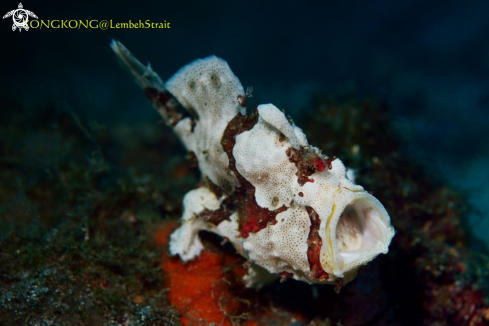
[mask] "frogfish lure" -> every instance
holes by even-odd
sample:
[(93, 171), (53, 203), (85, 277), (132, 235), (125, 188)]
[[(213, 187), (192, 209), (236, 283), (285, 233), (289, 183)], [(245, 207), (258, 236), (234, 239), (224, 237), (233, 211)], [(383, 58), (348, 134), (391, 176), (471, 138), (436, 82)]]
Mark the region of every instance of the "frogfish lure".
[(243, 281), (249, 286), (259, 286), (279, 275), (310, 283), (346, 283), (355, 278), (359, 268), (372, 260), (381, 253), (387, 253), (394, 232), (388, 213), (379, 201), (347, 176), (346, 169), (341, 160), (323, 155), (319, 149), (309, 144), (305, 134), (273, 104), (258, 105), (256, 114), (246, 114), (246, 99), (251, 94), (245, 92), (240, 82), (225, 61), (215, 56), (197, 60), (185, 66), (165, 82), (148, 66), (141, 64), (120, 42), (113, 40), (111, 46), (123, 67), (144, 91), (167, 125), (171, 127), (189, 152), (196, 158), (205, 185), (188, 192), (183, 199), (184, 209), (181, 226), (171, 235), (170, 252), (187, 262), (199, 255), (204, 248), (198, 234), (201, 230), (213, 232), (228, 240), (248, 262), (249, 267)]

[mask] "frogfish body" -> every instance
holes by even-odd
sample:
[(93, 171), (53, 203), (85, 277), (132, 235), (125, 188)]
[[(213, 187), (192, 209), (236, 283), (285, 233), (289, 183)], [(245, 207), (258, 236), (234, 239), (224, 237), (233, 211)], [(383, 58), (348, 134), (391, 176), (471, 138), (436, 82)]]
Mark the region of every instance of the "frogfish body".
[(172, 127), (188, 151), (196, 157), (205, 185), (188, 192), (183, 200), (184, 210), (181, 226), (171, 235), (170, 252), (185, 261), (195, 258), (204, 249), (198, 234), (201, 230), (213, 232), (228, 240), (242, 256), (249, 260), (250, 266), (244, 280), (248, 286), (258, 286), (278, 276), (287, 277), (311, 283), (335, 283), (341, 280), (345, 283), (356, 277), (358, 269), (382, 253), (386, 254), (394, 232), (387, 211), (377, 199), (347, 177), (346, 168), (340, 159), (323, 155), (319, 149), (309, 144), (303, 131), (287, 118), (282, 111), (272, 104), (259, 105), (255, 114), (246, 114), (246, 92), (225, 61), (214, 56), (192, 62), (181, 69), (165, 83), (151, 68), (143, 65), (117, 40), (110, 44), (123, 66), (144, 91), (168, 125)]

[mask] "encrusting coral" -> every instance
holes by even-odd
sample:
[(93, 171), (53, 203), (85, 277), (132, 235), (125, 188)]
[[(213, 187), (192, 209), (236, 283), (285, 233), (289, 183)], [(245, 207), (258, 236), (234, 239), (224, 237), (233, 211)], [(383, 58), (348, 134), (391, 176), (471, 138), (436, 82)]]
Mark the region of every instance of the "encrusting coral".
[[(184, 199), (184, 211), (181, 227), (172, 234), (169, 251), (187, 261), (199, 255), (203, 247), (198, 235), (200, 230), (211, 231), (229, 240), (239, 253), (249, 260), (249, 268), (244, 280), (249, 285), (261, 285), (272, 278), (266, 272), (311, 283), (347, 283), (355, 277), (359, 269), (381, 253), (386, 253), (394, 233), (388, 213), (377, 199), (346, 177), (346, 168), (340, 160), (323, 155), (319, 149), (309, 144), (304, 133), (273, 104), (259, 105), (255, 115), (246, 116), (244, 89), (225, 61), (213, 56), (193, 62), (183, 68), (165, 83), (148, 67), (142, 66), (121, 43), (113, 40), (111, 47), (125, 67), (147, 94), (166, 94), (154, 101), (155, 107), (172, 127), (185, 146), (197, 159), (202, 176), (215, 186), (209, 187), (205, 185), (188, 193)], [(183, 115), (173, 118), (177, 101), (188, 112), (188, 116)], [(306, 173), (298, 168), (308, 164), (311, 158), (315, 165)], [(217, 192), (212, 192), (216, 187), (221, 189)]]

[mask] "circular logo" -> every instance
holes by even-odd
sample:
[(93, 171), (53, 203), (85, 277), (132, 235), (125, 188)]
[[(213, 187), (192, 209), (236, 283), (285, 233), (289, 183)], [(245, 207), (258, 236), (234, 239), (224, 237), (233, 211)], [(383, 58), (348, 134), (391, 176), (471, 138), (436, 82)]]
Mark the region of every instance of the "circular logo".
[(20, 29), (20, 28), (24, 28), (27, 24), (28, 22), (28, 15), (26, 11), (22, 9), (16, 9), (13, 15), (13, 21), (16, 26)]
[(12, 16), (13, 20), (12, 31), (19, 30), (19, 33), (24, 28), (27, 32), (29, 29), (28, 23), (29, 17), (30, 16), (36, 18), (38, 18), (34, 13), (28, 10), (23, 9), (23, 7), (22, 3), (19, 3), (18, 8), (9, 12), (3, 16), (3, 19), (7, 18), (11, 16)]

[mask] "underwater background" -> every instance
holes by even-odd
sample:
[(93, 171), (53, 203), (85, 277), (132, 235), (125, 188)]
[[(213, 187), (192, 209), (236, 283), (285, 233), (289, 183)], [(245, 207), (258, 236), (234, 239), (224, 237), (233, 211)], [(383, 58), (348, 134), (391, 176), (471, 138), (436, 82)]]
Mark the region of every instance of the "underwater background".
[[(360, 144), (365, 130), (346, 113), (360, 110), (370, 125), (368, 134), (379, 142), (378, 154), (373, 143), (362, 158), (346, 157), (346, 162), (357, 166), (366, 174), (373, 173), (360, 161), (396, 150), (404, 159), (395, 159), (388, 166), (390, 174), (406, 177), (403, 184), (376, 184), (380, 177), (365, 181), (376, 193), (400, 188), (407, 205), (426, 205), (423, 201), (437, 192), (435, 185), (448, 185), (449, 195), (441, 191), (439, 197), (457, 195), (446, 204), (460, 201), (460, 221), (454, 224), (465, 235), (440, 239), (440, 243), (463, 247), (478, 253), (472, 262), (486, 261), (489, 238), (489, 59), (489, 2), (480, 0), (458, 1), (381, 1), (303, 2), (281, 1), (164, 1), (112, 2), (86, 1), (77, 3), (57, 1), (23, 2), (24, 8), (34, 12), (41, 20), (66, 19), (95, 20), (168, 22), (170, 29), (35, 29), (11, 32), (11, 17), (0, 21), (0, 197), (1, 283), (4, 289), (0, 299), (5, 317), (0, 317), (0, 325), (15, 325), (14, 316), (41, 320), (54, 312), (42, 306), (57, 300), (40, 302), (58, 284), (67, 284), (66, 280), (49, 278), (60, 268), (70, 270), (86, 284), (103, 284), (114, 273), (120, 276), (109, 284), (126, 284), (123, 279), (133, 278), (134, 286), (97, 300), (113, 306), (114, 316), (132, 315), (133, 321), (163, 318), (162, 324), (180, 323), (176, 310), (158, 307), (158, 295), (166, 282), (153, 265), (165, 251), (146, 244), (145, 231), (155, 227), (168, 216), (176, 219), (181, 212), (181, 197), (198, 182), (198, 171), (182, 168), (186, 154), (176, 138), (162, 124), (143, 93), (121, 69), (109, 47), (112, 38), (120, 40), (141, 62), (148, 62), (164, 80), (196, 58), (216, 55), (226, 60), (245, 88), (250, 85), (255, 89), (248, 108), (270, 102), (285, 110), (307, 134), (311, 143), (330, 150), (343, 159), (353, 137)], [(360, 320), (347, 320), (344, 325), (387, 324), (468, 325), (471, 319), (443, 318), (456, 312), (439, 312), (439, 319), (426, 317), (432, 306), (425, 304), (403, 320), (392, 316), (408, 316), (407, 308), (387, 309), (388, 301), (403, 302), (397, 297), (386, 296), (373, 315)], [(487, 287), (487, 265), (475, 264), (483, 270), (464, 274), (463, 282), (473, 283), (472, 292), (452, 292), (479, 307), (487, 307)], [(407, 216), (389, 209), (395, 229), (415, 233), (437, 222), (396, 220)], [(268, 291), (278, 297), (306, 291), (303, 284), (281, 288), (275, 283)], [(324, 289), (313, 297), (346, 308), (348, 304)], [(104, 311), (93, 324), (125, 323)], [(46, 258), (46, 251), (79, 262), (77, 266), (65, 266), (66, 262)], [(100, 256), (109, 242), (115, 247), (132, 249)], [(138, 292), (129, 301), (136, 306), (113, 304), (126, 294)], [(2, 1), (2, 15), (18, 7), (18, 2)], [(66, 296), (84, 293), (74, 280)], [(320, 315), (324, 324), (328, 315), (345, 317), (335, 308)], [(96, 275), (88, 273), (91, 258), (100, 263)], [(370, 269), (377, 273), (387, 273), (383, 267), (392, 256)], [(352, 125), (336, 126), (326, 120), (342, 119)], [(331, 117), (328, 108), (345, 107), (342, 113)], [(489, 320), (489, 309), (479, 322), (470, 325), (486, 325)], [(410, 254), (426, 258), (428, 247)], [(96, 241), (94, 247), (82, 247), (88, 237)], [(414, 268), (416, 259), (411, 257), (403, 268)], [(425, 289), (407, 296), (417, 301)], [(55, 319), (69, 313), (68, 302)], [(52, 241), (58, 232), (69, 242)], [(23, 248), (40, 248), (22, 257)], [(356, 281), (362, 287), (372, 275)], [(342, 292), (343, 298), (356, 292), (352, 289)], [(384, 277), (391, 287), (396, 277)], [(21, 292), (36, 295), (18, 299)], [(304, 313), (311, 322), (315, 312)], [(120, 260), (129, 268), (122, 273)], [(403, 252), (403, 243), (393, 249)], [(459, 232), (444, 228), (441, 233)], [(410, 196), (412, 190), (424, 196)], [(330, 130), (321, 137), (325, 125)], [(63, 324), (77, 323), (67, 318)], [(360, 109), (373, 106), (379, 110)]]
[[(111, 19), (115, 22), (139, 21), (170, 22), (170, 29), (74, 30), (67, 29), (33, 30), (26, 33), (10, 32), (11, 21), (2, 20), (1, 83), (2, 97), (9, 100), (36, 103), (64, 95), (80, 101), (89, 96), (91, 104), (78, 113), (109, 125), (114, 121), (154, 119), (155, 115), (146, 104), (146, 100), (116, 65), (108, 46), (111, 38), (119, 39), (141, 60), (150, 62), (153, 68), (165, 79), (192, 60), (214, 54), (225, 59), (245, 86), (254, 86), (255, 105), (272, 101), (287, 110), (307, 107), (307, 94), (312, 90), (353, 90), (387, 101), (403, 135), (409, 156), (424, 160), (433, 170), (454, 184), (470, 191), (472, 201), (482, 214), (489, 209), (488, 170), (489, 83), (488, 2), (472, 0), (467, 2), (453, 1), (355, 1), (318, 3), (313, 1), (294, 2), (278, 1), (232, 3), (225, 1), (104, 2), (88, 1), (77, 4), (56, 1), (23, 4), (42, 19)], [(478, 236), (489, 242), (489, 220), (482, 215), (472, 214), (471, 223)], [(6, 12), (16, 8), (18, 4), (6, 2), (1, 7)]]

